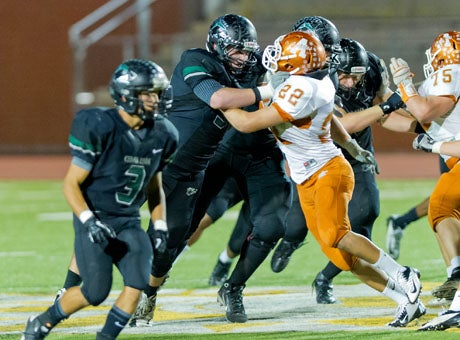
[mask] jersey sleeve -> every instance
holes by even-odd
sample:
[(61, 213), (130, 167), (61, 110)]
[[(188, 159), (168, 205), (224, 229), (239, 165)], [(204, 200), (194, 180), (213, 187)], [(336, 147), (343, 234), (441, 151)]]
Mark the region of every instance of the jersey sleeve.
[(107, 131), (111, 130), (109, 122), (103, 110), (95, 109), (86, 109), (78, 112), (73, 120), (69, 137), (69, 142), (70, 152), (74, 159), (78, 161), (77, 165), (90, 170), (92, 166), (96, 161), (101, 153), (105, 144), (105, 140), (107, 137)]
[(193, 88), (203, 81), (213, 79), (219, 81), (222, 75), (227, 75), (223, 65), (209, 55), (198, 49), (193, 49), (184, 52), (181, 58), (182, 70), (182, 76), (186, 84)]

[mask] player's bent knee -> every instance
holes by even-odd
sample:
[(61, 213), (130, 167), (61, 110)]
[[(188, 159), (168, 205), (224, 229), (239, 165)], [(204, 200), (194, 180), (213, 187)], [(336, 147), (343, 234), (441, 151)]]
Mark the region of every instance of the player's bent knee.
[(98, 306), (99, 305), (107, 298), (110, 292), (110, 289), (99, 289), (85, 290), (83, 286), (82, 289), (82, 293), (83, 295), (90, 305), (94, 306)]

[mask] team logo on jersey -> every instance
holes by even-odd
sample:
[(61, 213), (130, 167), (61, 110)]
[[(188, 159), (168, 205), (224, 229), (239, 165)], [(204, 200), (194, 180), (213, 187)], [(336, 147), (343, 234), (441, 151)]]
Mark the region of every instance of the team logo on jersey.
[(186, 190), (186, 194), (187, 196), (191, 196), (197, 193), (198, 191), (198, 189), (197, 188), (189, 187)]
[(304, 165), (305, 169), (308, 169), (316, 165), (317, 163), (318, 162), (314, 159), (310, 159), (308, 160), (306, 160), (308, 161), (304, 162)]

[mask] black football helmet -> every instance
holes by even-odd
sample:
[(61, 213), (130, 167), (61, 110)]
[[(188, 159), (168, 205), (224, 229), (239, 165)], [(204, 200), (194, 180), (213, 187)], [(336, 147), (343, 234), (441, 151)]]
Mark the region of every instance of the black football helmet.
[[(259, 46), (257, 42), (257, 33), (255, 27), (247, 18), (240, 15), (232, 14), (226, 14), (218, 18), (210, 25), (206, 45), (208, 51), (217, 55), (220, 60), (222, 60), (229, 71), (234, 74), (241, 74), (249, 67), (253, 66), (258, 62), (253, 53), (259, 51)], [(248, 59), (243, 63), (233, 59), (228, 55), (232, 49), (236, 49), (248, 52)], [(231, 66), (232, 63), (238, 65), (238, 67)]]
[(319, 16), (308, 16), (298, 20), (293, 26), (291, 31), (313, 31), (317, 35), (319, 39), (325, 47), (326, 52), (333, 53), (338, 53), (341, 51), (340, 44), (340, 35), (338, 30), (334, 24), (329, 20), (323, 17)]
[(350, 98), (358, 93), (361, 88), (363, 88), (365, 80), (365, 74), (369, 68), (369, 60), (367, 52), (361, 43), (352, 39), (343, 38), (340, 42), (342, 52), (338, 56), (339, 63), (337, 67), (338, 72), (344, 73), (352, 75), (361, 76), (360, 80), (353, 88), (348, 88), (340, 85), (337, 91), (339, 96), (343, 98)]
[[(171, 105), (171, 98), (166, 98), (165, 94), (166, 90), (170, 87), (168, 78), (162, 68), (152, 61), (140, 59), (132, 59), (124, 62), (117, 67), (112, 76), (110, 83), (110, 93), (117, 107), (132, 115), (139, 115), (142, 120), (151, 119), (162, 110)], [(152, 111), (146, 111), (142, 102), (139, 98), (140, 92), (154, 92), (158, 94), (159, 100), (158, 107)], [(170, 88), (168, 94), (172, 93)]]

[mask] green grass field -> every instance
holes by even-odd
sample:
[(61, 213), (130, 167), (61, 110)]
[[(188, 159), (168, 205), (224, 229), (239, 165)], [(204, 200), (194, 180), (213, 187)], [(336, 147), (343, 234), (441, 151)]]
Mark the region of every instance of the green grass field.
[[(73, 234), (70, 211), (61, 191), (61, 181), (1, 181), (0, 186), (0, 291), (4, 293), (43, 294), (53, 295), (63, 283), (72, 250)], [(171, 276), (167, 284), (169, 288), (202, 288), (207, 287), (208, 278), (219, 253), (225, 246), (237, 215), (237, 208), (228, 212), (216, 223), (205, 232), (200, 240), (180, 258), (171, 271)], [(313, 238), (308, 235), (306, 244), (295, 252), (287, 269), (276, 275), (270, 270), (269, 257), (248, 282), (248, 286), (280, 286), (284, 285), (309, 287), (315, 275), (328, 262)], [(416, 267), (422, 272), (422, 281), (443, 282), (446, 276), (445, 266), (435, 239), (426, 219), (423, 218), (409, 226), (402, 241), (400, 263)], [(435, 184), (435, 180), (415, 180), (411, 181), (381, 180), (379, 184), (381, 200), (381, 213), (374, 226), (373, 241), (384, 249), (385, 246), (386, 218), (393, 213), (402, 213), (428, 196)], [(302, 338), (309, 339), (344, 338), (345, 334), (320, 332), (316, 334), (306, 333), (242, 334), (241, 338), (249, 339)], [(389, 332), (377, 333), (356, 333), (353, 338), (389, 339), (394, 338), (403, 339), (409, 334)], [(342, 273), (333, 282), (337, 284), (355, 284), (359, 282), (349, 273)], [(200, 335), (186, 336), (191, 339), (206, 338), (226, 338), (239, 339), (240, 335), (235, 334), (210, 336)], [(120, 289), (122, 285), (120, 277), (116, 271), (113, 289)], [(162, 334), (161, 338), (176, 339), (182, 337), (174, 335), (166, 337)], [(429, 338), (434, 339), (443, 334), (430, 334)], [(423, 336), (421, 334), (410, 332), (411, 337)]]

